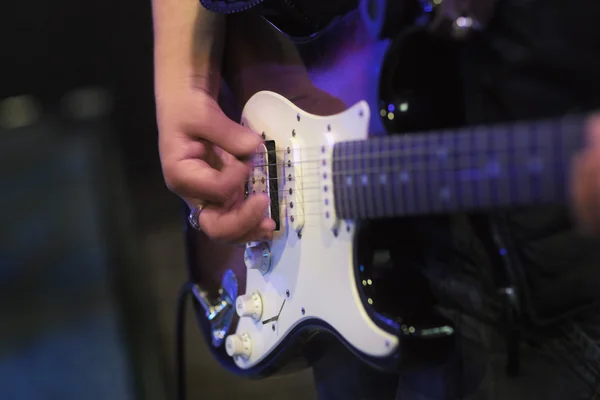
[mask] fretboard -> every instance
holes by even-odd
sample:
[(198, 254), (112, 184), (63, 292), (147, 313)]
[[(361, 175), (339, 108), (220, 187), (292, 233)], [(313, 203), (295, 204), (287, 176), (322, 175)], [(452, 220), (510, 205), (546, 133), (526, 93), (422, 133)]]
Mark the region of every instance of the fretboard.
[(343, 219), (367, 219), (388, 217), (478, 211), (528, 205), (562, 203), (567, 199), (569, 168), (574, 153), (582, 147), (584, 117), (564, 117), (540, 121), (503, 124), (487, 127), (476, 127), (434, 132), (378, 137), (367, 140), (336, 143), (333, 154), (333, 175), (336, 214)]

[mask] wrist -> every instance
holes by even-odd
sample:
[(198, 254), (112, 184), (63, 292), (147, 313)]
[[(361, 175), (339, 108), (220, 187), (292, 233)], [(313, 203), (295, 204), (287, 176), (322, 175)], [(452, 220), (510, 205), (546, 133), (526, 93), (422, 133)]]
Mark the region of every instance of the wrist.
[(154, 46), (155, 90), (160, 97), (183, 90), (199, 89), (216, 95), (219, 83), (224, 40), (224, 29), (225, 19), (223, 15), (210, 12), (203, 8), (198, 0), (154, 0)]

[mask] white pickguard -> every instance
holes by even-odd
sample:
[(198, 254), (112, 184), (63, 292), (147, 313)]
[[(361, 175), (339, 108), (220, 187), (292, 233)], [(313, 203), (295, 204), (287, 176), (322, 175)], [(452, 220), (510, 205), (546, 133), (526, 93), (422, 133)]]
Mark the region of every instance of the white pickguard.
[[(390, 355), (398, 347), (398, 339), (380, 328), (370, 319), (360, 300), (354, 277), (353, 243), (354, 226), (346, 221), (335, 223), (335, 216), (332, 187), (325, 193), (323, 187), (325, 183), (323, 174), (328, 170), (334, 142), (367, 139), (370, 115), (367, 103), (362, 101), (342, 113), (327, 117), (315, 116), (304, 112), (283, 97), (273, 92), (259, 92), (250, 99), (244, 108), (242, 122), (256, 132), (265, 134), (266, 139), (276, 141), (281, 227), (270, 244), (272, 268), (265, 276), (258, 270), (249, 268), (245, 293), (259, 292), (264, 308), (259, 322), (247, 316), (240, 319), (235, 333), (246, 339), (244, 345), (250, 348), (248, 357), (233, 357), (240, 368), (247, 369), (257, 364), (276, 348), (292, 329), (304, 320), (311, 318), (323, 320), (344, 337), (347, 342), (360, 352), (370, 356), (379, 357)], [(303, 217), (300, 225), (290, 223), (290, 217), (296, 214)], [(285, 179), (293, 169), (299, 177), (296, 182)], [(277, 321), (263, 325), (262, 321), (277, 315), (282, 310)], [(294, 189), (295, 207), (290, 207), (290, 186)], [(294, 160), (293, 166), (286, 165), (292, 155)], [(328, 206), (325, 206), (325, 194), (329, 195)], [(333, 213), (328, 220), (325, 216), (325, 212)], [(337, 237), (332, 231), (339, 227)], [(324, 178), (331, 179), (331, 173)], [(288, 154), (287, 147), (292, 147)]]

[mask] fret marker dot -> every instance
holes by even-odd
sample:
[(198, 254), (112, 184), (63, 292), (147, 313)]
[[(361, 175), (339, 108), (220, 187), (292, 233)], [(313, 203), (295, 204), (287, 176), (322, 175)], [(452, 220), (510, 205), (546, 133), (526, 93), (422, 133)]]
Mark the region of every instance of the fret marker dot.
[(410, 174), (408, 172), (404, 171), (400, 174), (400, 181), (404, 183), (408, 183), (406, 182), (410, 181)]
[(324, 188), (324, 192), (327, 192), (328, 188), (327, 186), (324, 186), (323, 190)]
[(329, 200), (327, 199), (325, 199), (324, 202), (326, 206), (329, 205)]
[(353, 178), (352, 176), (348, 176), (346, 179), (346, 182), (347, 186), (352, 186), (353, 182)]
[(368, 183), (368, 176), (365, 174), (364, 173), (361, 177), (361, 181), (363, 185), (367, 185)]
[(328, 220), (329, 217), (329, 212), (326, 212), (325, 215)]
[(451, 196), (450, 189), (447, 187), (445, 187), (440, 190), (440, 198), (445, 201), (450, 199), (450, 194)]
[(387, 175), (385, 174), (381, 174), (379, 178), (380, 178), (380, 182), (383, 186), (384, 185), (387, 183)]

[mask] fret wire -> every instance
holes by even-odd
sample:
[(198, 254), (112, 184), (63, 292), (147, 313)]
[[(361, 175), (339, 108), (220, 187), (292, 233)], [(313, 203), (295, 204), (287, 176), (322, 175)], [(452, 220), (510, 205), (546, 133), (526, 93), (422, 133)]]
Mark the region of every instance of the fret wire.
[[(453, 209), (454, 198), (456, 197), (456, 193), (452, 189), (452, 185), (448, 182), (446, 174), (442, 171), (438, 171), (437, 176), (438, 181), (441, 187), (439, 195), (439, 207), (440, 211), (449, 211)], [(437, 154), (438, 161), (440, 164), (441, 169), (448, 166), (449, 160), (446, 150), (441, 150), (441, 153)], [(446, 148), (443, 134), (439, 134), (437, 137), (436, 143), (437, 148), (442, 149)]]
[[(488, 160), (487, 153), (491, 147), (489, 137), (490, 132), (488, 128), (482, 127), (474, 132), (476, 137), (477, 147), (474, 149), (477, 155), (477, 162), (481, 164), (487, 164)], [(491, 199), (491, 180), (485, 180), (484, 182), (480, 182), (479, 189), (481, 204), (482, 207), (488, 207), (492, 204)]]
[[(356, 183), (354, 182), (355, 178), (353, 175), (348, 178), (350, 179), (347, 183), (351, 192), (355, 195), (350, 198), (354, 200), (352, 205), (354, 213), (354, 215), (360, 216), (359, 199), (358, 194), (356, 190)], [(347, 150), (345, 154), (353, 155), (353, 143), (350, 143), (345, 146)], [(350, 158), (345, 160), (346, 166), (347, 168), (350, 164)]]
[[(537, 168), (544, 169), (543, 163), (545, 158), (540, 154), (538, 154), (537, 149), (538, 137), (540, 133), (540, 128), (543, 128), (543, 125), (531, 124), (530, 128), (532, 132), (530, 139), (530, 156), (533, 157), (534, 163), (533, 168)], [(543, 193), (541, 185), (543, 181), (538, 174), (530, 174), (533, 181), (532, 188), (532, 194), (534, 198), (543, 198)], [(539, 165), (535, 162), (539, 162)]]
[[(354, 182), (357, 189), (360, 202), (360, 214), (362, 218), (366, 218), (368, 216), (367, 203), (365, 196), (365, 191), (359, 175), (360, 175), (360, 172), (355, 178)], [(363, 164), (367, 158), (356, 159), (356, 156), (353, 161), (354, 165), (358, 166), (358, 168), (362, 173), (366, 168)], [(353, 155), (359, 154), (359, 147), (363, 144), (357, 141), (353, 143)]]
[[(445, 175), (450, 178), (448, 180), (456, 189), (457, 194), (455, 202), (455, 209), (462, 207), (463, 201), (464, 196), (465, 198), (464, 187), (460, 179), (458, 179), (456, 175), (448, 171), (445, 171)], [(455, 154), (450, 154), (452, 162), (449, 168), (453, 168), (457, 169), (460, 165), (460, 158)], [(458, 138), (454, 136), (452, 137), (446, 136), (453, 145), (457, 148), (458, 146)]]
[[(404, 157), (402, 161), (403, 168), (403, 172), (407, 178), (403, 182), (403, 186), (408, 192), (407, 196), (408, 198), (408, 204), (409, 206), (407, 211), (410, 215), (416, 212), (416, 205), (415, 196), (416, 194), (412, 183), (415, 179), (412, 173), (408, 167), (409, 162), (414, 161), (408, 157)], [(408, 140), (404, 145), (405, 149), (409, 150), (413, 147), (412, 141)]]
[[(381, 184), (381, 176), (380, 172), (383, 168), (383, 158), (378, 157), (372, 161), (372, 164), (378, 171), (374, 173), (370, 174), (369, 179), (370, 188), (369, 192), (371, 200), (370, 203), (373, 208), (374, 208), (373, 213), (377, 212), (381, 213), (385, 216), (384, 201), (384, 196), (382, 195)], [(380, 149), (381, 140), (376, 141), (371, 141), (370, 148), (371, 153), (378, 153)]]
[[(417, 208), (418, 212), (422, 212), (423, 208), (427, 209), (431, 209), (429, 203), (429, 199), (427, 187), (428, 183), (427, 179), (428, 171), (418, 171), (418, 179), (415, 180), (415, 182), (427, 182), (423, 185), (417, 185), (419, 190), (417, 190), (418, 196)], [(424, 148), (426, 144), (426, 136), (422, 135), (417, 135), (419, 136), (415, 136), (415, 143), (418, 148)], [(427, 152), (422, 152), (415, 155), (415, 157), (423, 162), (427, 165)]]
[(516, 135), (517, 145), (519, 149), (516, 153), (517, 162), (523, 162), (524, 160), (525, 167), (518, 176), (517, 185), (519, 195), (517, 198), (517, 203), (522, 204), (530, 201), (532, 194), (532, 181), (528, 170), (531, 164), (531, 159), (529, 159), (530, 152), (529, 149), (530, 145), (529, 140), (532, 133), (530, 125), (524, 124), (520, 124), (516, 130)]
[[(436, 211), (436, 202), (433, 195), (432, 190), (432, 177), (436, 174), (432, 174), (431, 171), (427, 171), (424, 175), (425, 181), (425, 207), (431, 210)], [(427, 163), (431, 163), (433, 161), (431, 159), (433, 154), (432, 147), (432, 140), (434, 140), (436, 135), (433, 131), (432, 133), (428, 135), (423, 137), (427, 150), (425, 153), (424, 157)]]
[[(385, 208), (387, 216), (393, 216), (395, 211), (394, 207), (393, 186), (391, 181), (392, 179), (387, 178), (385, 185), (382, 185), (383, 189), (385, 192), (385, 204), (386, 204)], [(389, 148), (390, 144), (390, 136), (384, 138), (380, 143), (382, 148)], [(389, 158), (384, 158), (385, 162), (384, 163), (384, 168), (388, 168), (392, 167), (392, 160)]]
[[(382, 159), (379, 156), (365, 162), (370, 168), (373, 168), (378, 170), (377, 172), (366, 174), (366, 184), (363, 189), (367, 190), (365, 194), (368, 200), (369, 216), (373, 215), (377, 210), (381, 210), (377, 206), (376, 197), (377, 199), (375, 188), (376, 188), (375, 183), (376, 181), (375, 176), (380, 169), (381, 171), (380, 163)], [(379, 141), (369, 141), (368, 147), (368, 151), (375, 154), (375, 144)]]
[[(400, 199), (401, 197), (401, 201), (394, 201), (393, 207), (394, 209), (394, 213), (397, 214), (406, 213), (407, 207), (407, 196), (406, 191), (401, 189), (401, 175), (400, 179), (396, 178), (392, 178), (390, 179), (393, 190), (393, 198)], [(394, 158), (390, 160), (390, 165), (396, 170), (400, 171), (402, 167), (402, 160), (399, 158)], [(401, 147), (401, 144), (396, 141), (392, 141), (390, 137), (389, 148)]]
[[(368, 187), (369, 183), (369, 178), (370, 172), (368, 172), (373, 170), (372, 161), (378, 157), (370, 157), (358, 160), (358, 165), (361, 170), (361, 173), (359, 173), (359, 179), (356, 180), (360, 188), (360, 195), (363, 200), (364, 210), (364, 214), (365, 218), (371, 218), (370, 191)], [(366, 153), (369, 154), (369, 148), (373, 141), (367, 141), (359, 146), (363, 147)], [(357, 152), (359, 147), (357, 143), (356, 146)]]

